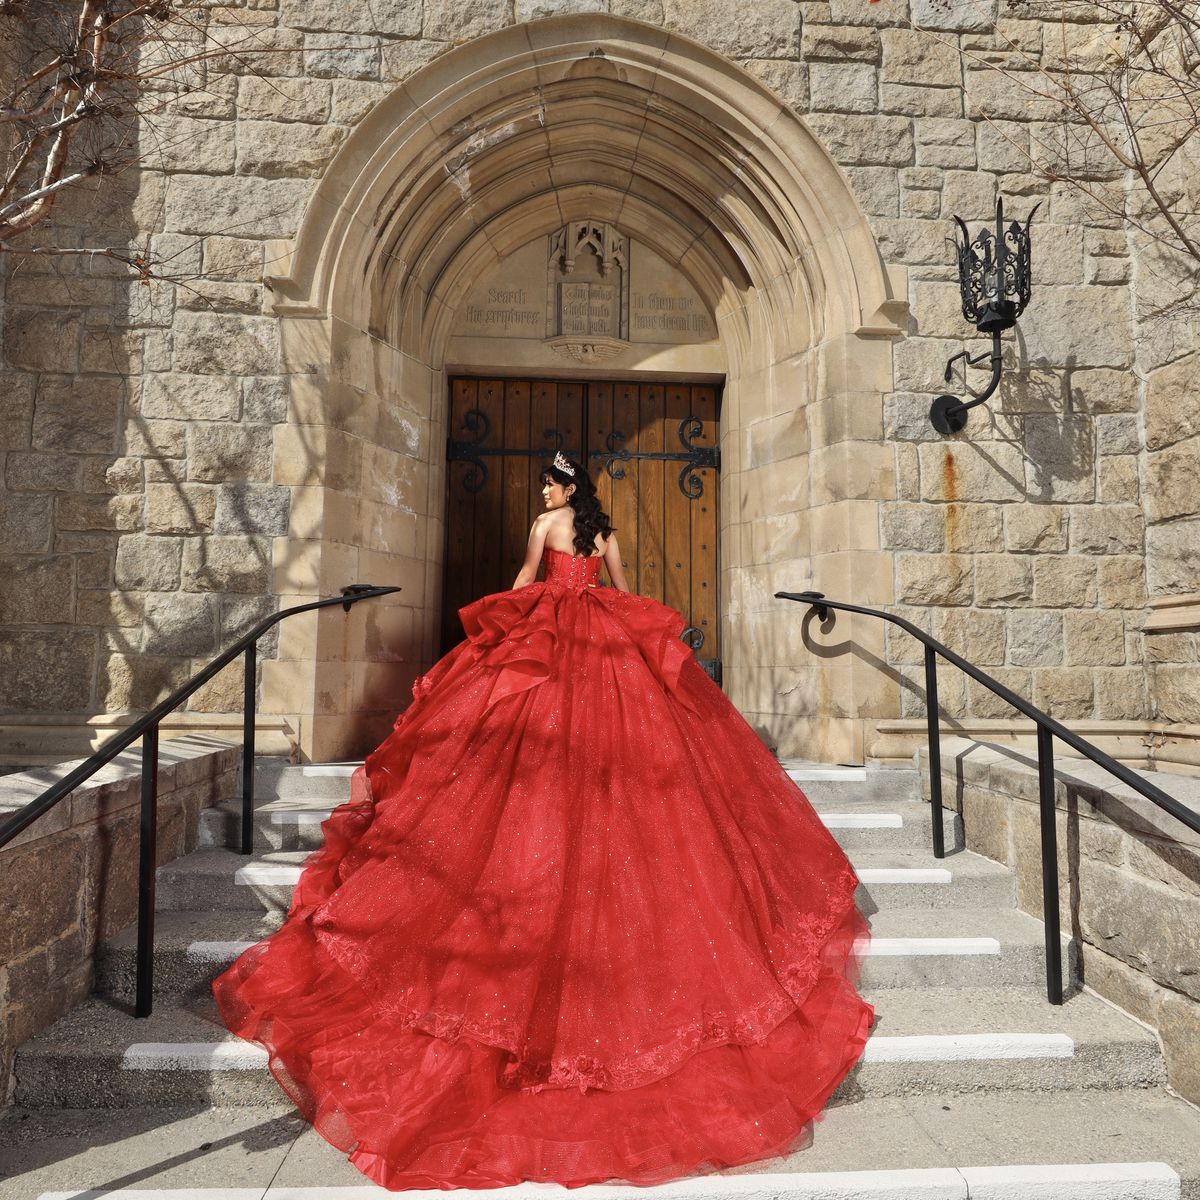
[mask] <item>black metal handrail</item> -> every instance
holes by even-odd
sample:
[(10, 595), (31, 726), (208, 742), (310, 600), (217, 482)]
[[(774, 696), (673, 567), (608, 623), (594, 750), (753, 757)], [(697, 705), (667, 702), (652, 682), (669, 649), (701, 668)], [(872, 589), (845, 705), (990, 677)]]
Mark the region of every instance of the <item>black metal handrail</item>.
[(254, 759), (256, 706), (257, 644), (264, 633), (287, 617), (340, 604), (346, 612), (358, 601), (399, 592), (400, 588), (358, 584), (341, 589), (343, 594), (282, 610), (263, 620), (140, 719), (104, 742), (96, 752), (39, 796), (0, 823), (0, 849), (136, 741), (141, 739), (141, 793), (140, 797), (138, 937), (135, 1016), (146, 1017), (152, 1011), (159, 723), (240, 654), (245, 655), (240, 853), (249, 854), (253, 849)]
[(902, 628), (924, 645), (927, 722), (930, 763), (932, 830), (935, 857), (941, 858), (945, 855), (941, 792), (941, 771), (936, 666), (938, 654), (1036, 723), (1037, 737), (1043, 904), (1046, 956), (1047, 997), (1052, 1004), (1063, 1003), (1057, 840), (1055, 817), (1053, 741), (1056, 737), (1196, 832), (1200, 833), (1200, 816), (1174, 798), (1086, 740), (905, 619), (885, 611), (829, 600), (820, 592), (810, 591), (797, 593), (777, 592), (774, 597), (810, 605), (823, 623), (832, 609), (873, 617)]

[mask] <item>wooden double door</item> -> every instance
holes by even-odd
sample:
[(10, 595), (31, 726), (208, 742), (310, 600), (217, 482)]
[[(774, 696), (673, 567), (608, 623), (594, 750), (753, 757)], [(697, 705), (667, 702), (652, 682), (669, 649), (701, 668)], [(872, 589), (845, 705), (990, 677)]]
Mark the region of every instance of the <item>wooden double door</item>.
[(703, 667), (720, 683), (718, 628), (719, 563), (717, 537), (719, 388), (692, 384), (452, 378), (448, 443), (447, 528), (441, 653), (464, 638), (457, 610), (482, 595), (511, 588), (522, 563), (533, 518), (544, 509), (538, 475), (558, 450), (587, 466), (601, 503), (615, 525), (629, 588), (675, 608), (702, 637), (688, 636)]

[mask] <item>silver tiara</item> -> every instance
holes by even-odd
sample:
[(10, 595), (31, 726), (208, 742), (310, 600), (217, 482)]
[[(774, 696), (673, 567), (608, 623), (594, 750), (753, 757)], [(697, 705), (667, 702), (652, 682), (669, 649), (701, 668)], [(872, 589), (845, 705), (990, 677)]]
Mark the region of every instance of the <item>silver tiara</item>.
[(575, 475), (575, 469), (563, 455), (560, 451), (556, 453), (553, 463), (553, 466), (572, 477)]

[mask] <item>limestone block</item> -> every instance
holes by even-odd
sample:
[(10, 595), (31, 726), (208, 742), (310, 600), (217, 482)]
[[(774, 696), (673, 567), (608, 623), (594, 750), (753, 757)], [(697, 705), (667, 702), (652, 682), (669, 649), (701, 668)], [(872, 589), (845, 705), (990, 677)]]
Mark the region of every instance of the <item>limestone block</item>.
[(747, 59), (740, 64), (771, 90), (781, 103), (798, 112), (806, 113), (810, 108), (809, 89), (809, 67), (804, 63), (778, 59)]
[(156, 114), (152, 122), (142, 121), (139, 130), (139, 150), (148, 166), (161, 171), (186, 171), (194, 174), (227, 175), (232, 173), (234, 164), (234, 122), (226, 120), (195, 119), (175, 114), (168, 123)]
[[(68, 628), (47, 633), (30, 630), (0, 631), (0, 705), (5, 711), (72, 712), (88, 711), (91, 703), (91, 680), (96, 654), (96, 636), (93, 631)], [(40, 607), (51, 597), (46, 595), (38, 598)], [(20, 571), (26, 571), (26, 560), (21, 560)], [(46, 623), (39, 614), (36, 624)], [(52, 570), (46, 582), (54, 582)], [(5, 583), (0, 578), (0, 595)]]
[(190, 674), (190, 663), (186, 659), (114, 654), (101, 664), (98, 691), (100, 702), (107, 712), (130, 712), (141, 713), (148, 710), (185, 682)]
[(240, 115), (248, 119), (321, 124), (328, 120), (331, 112), (331, 85), (329, 81), (318, 79), (270, 79), (258, 76), (246, 76), (237, 81), (237, 107)]
[[(1015, 713), (1013, 707), (988, 688), (968, 678), (966, 682), (968, 711), (972, 716), (982, 718), (1014, 719)], [(1028, 700), (1033, 694), (1033, 673), (1029, 669), (988, 665), (988, 672), (998, 683)]]
[(126, 534), (119, 538), (114, 578), (118, 587), (139, 591), (172, 591), (179, 586), (182, 541), (177, 538), (143, 534)]
[(936, 638), (953, 650), (970, 660), (984, 666), (1002, 665), (1005, 661), (1006, 634), (1005, 613), (973, 609), (952, 609), (938, 612), (934, 627)]
[(0, 544), (8, 553), (41, 552), (49, 550), (52, 536), (51, 520), (53, 500), (50, 496), (28, 495), (6, 495), (0, 492)]
[(516, 0), (515, 17), (517, 22), (533, 21), (563, 14), (608, 12), (608, 0)]
[(155, 484), (148, 485), (146, 496), (146, 529), (148, 533), (195, 533), (212, 529), (216, 508), (216, 489), (207, 485), (181, 483)]
[(1063, 660), (1063, 618), (1061, 613), (1035, 610), (1020, 610), (1007, 613), (1008, 630), (1007, 649), (1009, 663), (1018, 666), (1042, 667), (1060, 665)]
[(1113, 257), (1089, 257), (1085, 264), (1085, 282), (1089, 284), (1114, 285), (1129, 283), (1132, 276), (1132, 267), (1128, 259)]
[(1097, 452), (1102, 455), (1125, 454), (1137, 454), (1141, 448), (1137, 414), (1120, 413), (1100, 415), (1095, 418)]
[(1101, 503), (1108, 504), (1138, 501), (1140, 493), (1140, 485), (1137, 456), (1133, 455), (1121, 455), (1101, 459), (1098, 468), (1098, 498)]
[(922, 488), (927, 498), (933, 500), (1007, 501), (1024, 499), (1020, 483), (1023, 465), (1020, 450), (1011, 444), (993, 442), (979, 445), (961, 442), (951, 443), (923, 443), (918, 449), (921, 465)]
[(262, 593), (269, 585), (271, 562), (270, 540), (264, 537), (250, 536), (211, 536), (204, 538), (187, 538), (183, 559), (183, 588), (187, 591), (207, 591), (249, 593)]
[(893, 447), (895, 454), (896, 498), (908, 501), (918, 500), (921, 496), (919, 462), (916, 447), (910, 444), (895, 443)]
[(1164, 994), (1156, 1024), (1162, 1040), (1167, 1066), (1169, 1084), (1175, 1091), (1194, 1104), (1200, 1103), (1200, 1038), (1196, 1037), (1200, 1025), (1200, 1005), (1195, 1000), (1173, 992)]
[[(964, 336), (970, 329), (963, 316), (960, 291), (957, 281), (915, 281), (912, 285), (911, 313), (917, 322), (918, 332), (926, 336), (951, 338)], [(937, 193), (921, 191), (908, 195), (931, 196), (937, 201)], [(925, 422), (928, 426), (928, 400), (926, 405)]]
[(270, 374), (277, 369), (279, 355), (278, 336), (275, 322), (270, 318), (208, 313), (181, 313), (176, 318), (175, 339), (175, 364), (180, 372), (203, 375), (241, 376)]
[(464, 5), (457, 0), (424, 0), (421, 34), (424, 38), (455, 43), (469, 41), (509, 25), (512, 21), (511, 4), (506, 0), (477, 0), (469, 5)]
[(874, 5), (863, 5), (854, 0), (829, 0), (828, 4), (821, 4), (818, 9), (818, 16), (809, 18), (837, 25), (848, 24), (863, 24), (881, 27), (908, 25), (907, 4), (889, 3)]
[(167, 187), (166, 222), (170, 230), (201, 235), (219, 234), (246, 237), (279, 238), (289, 237), (296, 231), (311, 186), (310, 181), (231, 176), (223, 179), (219, 188), (214, 188), (211, 179), (201, 175), (181, 174), (170, 177)]
[(1185, 724), (1200, 724), (1200, 667), (1192, 665), (1168, 665), (1157, 666), (1154, 671), (1154, 696), (1157, 720)]
[(1045, 608), (1091, 608), (1097, 603), (1097, 565), (1094, 559), (1069, 555), (1040, 555), (1033, 559), (1034, 603)]
[(185, 426), (183, 422), (164, 420), (148, 420), (137, 416), (126, 423), (123, 441), (125, 455), (155, 460), (183, 458), (186, 451)]
[(1029, 150), (1029, 135), (1027, 126), (1017, 122), (999, 121), (979, 122), (976, 131), (977, 160), (980, 169), (996, 173), (1029, 171), (1031, 164)]
[(267, 481), (271, 475), (271, 428), (267, 426), (229, 425), (195, 425), (188, 428), (188, 471), (190, 480), (208, 482), (243, 481)]
[[(957, 89), (922, 86), (907, 86), (902, 84), (885, 82), (879, 87), (879, 112), (895, 114), (928, 119), (961, 117), (962, 112), (961, 94)], [(969, 149), (969, 157), (974, 158), (973, 148)], [(960, 165), (956, 159), (951, 165)]]
[(918, 30), (908, 29), (886, 29), (875, 36), (882, 41), (882, 80), (891, 83), (940, 87), (960, 87), (962, 82), (962, 69), (959, 55), (955, 48)]
[(1016, 70), (1004, 73), (986, 68), (975, 68), (968, 63), (964, 75), (969, 117), (1022, 122), (1051, 121), (1058, 117), (1062, 109), (1050, 98), (1037, 72)]
[[(1200, 433), (1200, 406), (1197, 402), (1198, 381), (1200, 381), (1200, 355), (1192, 354), (1150, 373), (1146, 382), (1145, 421), (1147, 450), (1160, 450)], [(1135, 381), (1130, 373), (1128, 377), (1131, 393)]]
[(808, 67), (810, 100), (813, 110), (825, 112), (858, 113), (873, 113), (878, 107), (877, 69), (870, 63), (844, 62), (815, 62)]
[[(187, 702), (187, 712), (221, 713), (241, 712), (244, 701), (244, 659), (237, 658), (194, 693)], [(204, 664), (201, 659), (193, 663), (193, 668), (197, 670)]]
[(807, 118), (807, 123), (838, 163), (844, 165), (887, 165), (900, 167), (913, 165), (915, 153), (911, 120), (904, 117), (877, 115), (863, 116), (853, 115), (814, 114)]
[(288, 389), (286, 380), (278, 377), (250, 377), (241, 379), (243, 413), (246, 420), (253, 423), (272, 424), (286, 421), (288, 411)]
[(333, 157), (346, 131), (342, 126), (324, 125), (317, 128), (273, 121), (256, 121), (240, 120), (237, 126), (237, 158), (239, 175), (276, 178), (317, 177)]
[(304, 38), (304, 69), (306, 75), (321, 78), (378, 80), (380, 73), (380, 53), (378, 43), (363, 34), (354, 41), (348, 41), (344, 36), (326, 33), (305, 33)]
[(1193, 970), (1200, 946), (1200, 902), (1196, 897), (1144, 880), (1130, 872), (1095, 863), (1092, 868), (1094, 886), (1087, 890), (1087, 902), (1081, 905), (1079, 917), (1084, 937), (1156, 980), (1194, 999), (1200, 998), (1200, 981)]
[(1200, 520), (1191, 519), (1159, 526), (1152, 526), (1147, 529), (1147, 549), (1146, 560), (1149, 588), (1153, 596), (1196, 591), (1196, 582), (1200, 577)]
[(25, 555), (0, 558), (0, 624), (25, 625), (72, 624), (74, 569), (70, 556), (57, 554), (50, 556)]
[(1055, 718), (1062, 720), (1090, 719), (1094, 708), (1094, 692), (1091, 672), (1077, 667), (1034, 670), (1033, 701), (1035, 705)]
[(1144, 836), (1129, 839), (1126, 862), (1130, 869), (1147, 879), (1158, 882), (1200, 898), (1200, 857), (1195, 846), (1189, 846), (1178, 841)]
[(118, 592), (103, 590), (81, 590), (77, 593), (76, 610), (76, 623), (80, 625), (105, 626), (119, 628), (138, 628), (142, 625), (144, 597), (140, 593)]
[(1057, 506), (1034, 504), (1008, 506), (1004, 511), (1005, 529), (1005, 545), (1011, 551), (1065, 551), (1067, 544), (1067, 528), (1063, 509)]
[(37, 378), (34, 374), (18, 373), (2, 373), (0, 377), (0, 450), (24, 449), (29, 447), (34, 403), (34, 395)]
[(945, 529), (947, 549), (953, 552), (983, 552), (995, 550), (1003, 545), (1003, 510), (998, 506), (985, 502), (981, 503), (950, 503), (940, 507)]
[(268, 485), (228, 484), (217, 489), (218, 494), (216, 510), (215, 531), (220, 534), (243, 533), (256, 533), (261, 535), (280, 536), (288, 533), (289, 492), (287, 488)]
[(992, 407), (1007, 414), (1063, 412), (1067, 406), (1067, 393), (1066, 380), (1063, 372), (1044, 368), (1034, 368), (1005, 361), (1006, 370), (997, 393), (999, 401), (992, 401)]
[(897, 597), (902, 603), (916, 604), (951, 605), (970, 604), (972, 597), (972, 562), (971, 557), (941, 554), (898, 554), (896, 558), (897, 584)]
[(261, 282), (263, 271), (263, 246), (260, 240), (235, 237), (211, 236), (203, 240), (203, 272), (212, 279), (256, 283)]
[(1166, 633), (1154, 631), (1146, 631), (1145, 646), (1145, 660), (1149, 664), (1190, 662), (1198, 660), (1197, 649), (1193, 633), (1188, 632)]
[(913, 190), (906, 189), (901, 195), (900, 204), (900, 215), (915, 218), (935, 218), (939, 215), (941, 206), (941, 198), (939, 193), (935, 191)]
[[(945, 230), (939, 221), (902, 218), (893, 219), (881, 218), (875, 222), (878, 245), (886, 262), (912, 265), (939, 264), (946, 261), (948, 248)], [(946, 362), (944, 358), (936, 377), (940, 378)]]
[(898, 342), (894, 350), (894, 372), (896, 389), (929, 395), (934, 395), (944, 387), (942, 380), (947, 359), (961, 348), (961, 341), (915, 337), (908, 337)]
[(945, 525), (938, 507), (924, 503), (894, 503), (885, 505), (881, 509), (882, 545), (883, 549), (939, 552), (945, 549)]
[(610, 10), (613, 15), (628, 17), (651, 24), (661, 25), (664, 19), (663, 8), (663, 0), (610, 0)]
[(730, 6), (720, 0), (663, 0), (664, 22), (667, 27), (698, 40), (720, 53), (735, 58), (794, 58), (799, 52), (801, 19), (799, 9), (789, 0), (760, 0), (752, 5)]
[(857, 201), (869, 215), (898, 216), (898, 188), (897, 171), (888, 167), (847, 167), (846, 172)]
[(216, 646), (216, 604), (214, 598), (204, 595), (173, 592), (152, 594), (145, 597), (145, 618), (142, 629), (141, 650), (143, 654), (167, 656), (173, 658), (195, 655), (211, 655)]
[(1200, 477), (1200, 435), (1145, 456), (1145, 492), (1146, 514), (1149, 521), (1156, 522), (1200, 513), (1200, 488), (1196, 485)]
[(803, 25), (801, 39), (801, 55), (804, 60), (858, 61), (879, 63), (883, 52), (880, 33), (872, 27), (851, 24), (843, 25), (816, 24), (806, 19)]
[(911, 0), (911, 18), (914, 25), (923, 28), (948, 31), (979, 31), (991, 29), (995, 25), (997, 0)]
[[(221, 644), (228, 644), (250, 632), (252, 628), (276, 612), (281, 604), (276, 596), (223, 595), (219, 597), (220, 609), (219, 629)], [(259, 654), (261, 658), (267, 658), (275, 655), (278, 638), (278, 626), (264, 634), (259, 643)]]
[(1090, 417), (1036, 414), (1025, 417), (1025, 439), (1026, 458), (1024, 463), (1027, 494), (1040, 500), (1084, 502), (1094, 499), (1095, 489), (1094, 451), (1095, 447), (1094, 427)]
[(107, 496), (63, 495), (56, 499), (55, 522), (57, 530), (93, 530), (126, 531), (137, 529), (141, 525), (143, 504), (141, 494), (124, 494)]
[(1033, 571), (1028, 559), (1004, 554), (987, 554), (977, 556), (975, 560), (975, 598), (978, 605), (988, 607), (1007, 607), (1012, 604), (1031, 600), (1033, 591)]
[(421, 5), (419, 0), (392, 0), (386, 5), (359, 5), (341, 0), (279, 0), (279, 24), (302, 30), (336, 31), (410, 38), (418, 36), (421, 30)]
[(142, 364), (142, 350), (146, 335), (146, 331), (123, 329), (85, 329), (82, 336), (80, 356), (80, 371), (85, 374), (124, 374), (139, 372)]
[(56, 451), (109, 452), (116, 449), (119, 411), (124, 389), (123, 380), (92, 377), (81, 380), (46, 378), (41, 381), (35, 404), (32, 427), (33, 448)]
[(1085, 286), (1073, 287), (1050, 286), (1038, 289), (1038, 319), (1023, 326), (1026, 355), (1031, 363), (1062, 367), (1123, 367), (1131, 361), (1132, 352), (1129, 312), (1129, 297), (1126, 288)]
[[(884, 438), (890, 441), (940, 441), (941, 437), (932, 426), (928, 416), (932, 397), (929, 393), (894, 392), (884, 400)], [(915, 447), (910, 447), (915, 457)]]
[(143, 377), (140, 410), (145, 417), (208, 421), (217, 420), (238, 420), (241, 407), (241, 388), (236, 377), (213, 374), (193, 375), (172, 372), (149, 374)]
[(1120, 666), (1126, 663), (1125, 617), (1119, 612), (1078, 611), (1065, 613), (1064, 620), (1066, 663), (1073, 666)]
[(1154, 562), (1148, 553), (1146, 560), (1139, 556), (1106, 556), (1100, 559), (1098, 565), (1099, 602), (1102, 608), (1138, 609), (1146, 603), (1146, 582), (1148, 563)]
[(301, 485), (321, 483), (328, 487), (344, 490), (352, 490), (358, 487), (362, 477), (363, 443), (339, 431), (318, 426), (300, 426), (287, 424), (274, 427), (274, 466), (273, 481), (280, 484)]
[[(413, 39), (384, 44), (381, 49), (382, 56), (380, 72), (381, 79), (387, 83), (402, 82), (426, 66), (449, 48), (445, 41)], [(342, 123), (353, 123), (358, 117), (348, 118), (348, 114), (358, 107), (360, 117), (379, 99), (392, 89), (375, 85), (374, 99), (368, 99), (367, 84), (360, 82), (334, 79), (334, 119)]]
[(1074, 553), (1107, 555), (1139, 552), (1143, 545), (1143, 515), (1140, 506), (1130, 505), (1084, 506), (1074, 512), (1071, 519), (1071, 548)]
[(1095, 716), (1100, 719), (1118, 719), (1127, 720), (1144, 719), (1150, 714), (1146, 673), (1141, 667), (1123, 667), (1097, 670), (1093, 673), (1095, 692)]
[(263, 292), (258, 285), (220, 280), (197, 279), (191, 282), (188, 287), (180, 292), (178, 302), (180, 309), (224, 313), (242, 313), (257, 316), (263, 309)]
[(56, 372), (73, 372), (78, 366), (78, 348), (82, 318), (78, 313), (14, 308), (4, 313), (3, 344), (5, 359), (9, 365), (35, 371)]
[(79, 490), (81, 481), (81, 459), (73, 456), (49, 453), (31, 453), (10, 451), (6, 456), (5, 484), (9, 492), (73, 492)]

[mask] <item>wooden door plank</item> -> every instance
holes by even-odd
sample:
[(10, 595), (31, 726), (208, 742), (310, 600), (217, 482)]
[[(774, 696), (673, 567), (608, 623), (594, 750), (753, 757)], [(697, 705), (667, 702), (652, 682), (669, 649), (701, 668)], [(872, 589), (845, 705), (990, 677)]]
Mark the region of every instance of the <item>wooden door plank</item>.
[[(639, 592), (661, 602), (664, 595), (664, 510), (663, 495), (664, 463), (658, 459), (637, 459), (635, 476), (638, 501), (639, 527)], [(636, 445), (629, 448), (643, 452), (658, 452), (664, 449), (663, 426), (663, 384), (641, 385), (639, 392), (639, 418)]]
[[(477, 529), (472, 576), (472, 597), (476, 598), (498, 590), (501, 561), (501, 509), (503, 493), (503, 459), (496, 456), (486, 456), (487, 478), (484, 487), (476, 494), (476, 519)], [(505, 381), (498, 379), (481, 379), (478, 386), (477, 408), (489, 419), (491, 431), (486, 444), (491, 448), (503, 445)]]
[[(692, 597), (691, 511), (695, 503), (680, 490), (679, 479), (683, 463), (668, 461), (663, 464), (664, 603), (680, 612), (689, 624), (693, 624)], [(664, 450), (671, 452), (682, 451), (682, 444), (679, 435), (680, 424), (691, 415), (691, 389), (686, 385), (667, 385), (663, 391), (663, 416), (662, 425)]]
[[(501, 576), (496, 590), (510, 590), (523, 562), (532, 518), (531, 508), (537, 465), (528, 455), (512, 454), (492, 461), (502, 465), (503, 493), (500, 535), (501, 545)], [(530, 385), (528, 381), (510, 380), (505, 383), (503, 435), (500, 444), (506, 448), (524, 449), (535, 445), (530, 426)]]
[[(691, 502), (692, 621), (706, 636), (698, 656), (706, 659), (720, 658), (718, 607), (719, 588), (718, 529), (719, 512), (718, 501), (719, 474), (713, 468), (702, 468), (697, 473), (703, 487), (701, 498)], [(693, 440), (700, 445), (716, 447), (719, 443), (718, 402), (717, 390), (710, 386), (695, 386), (690, 389), (692, 412), (703, 424), (703, 434)]]
[[(611, 481), (612, 508), (608, 510), (617, 531), (623, 566), (630, 589), (641, 594), (639, 548), (639, 512), (637, 500), (637, 471), (635, 462), (625, 463), (616, 462), (614, 469), (624, 471), (623, 477)], [(639, 419), (639, 386), (635, 383), (622, 382), (615, 385), (613, 392), (613, 414), (609, 432), (618, 431), (627, 435), (626, 449), (635, 449), (637, 444), (637, 430)]]
[[(466, 489), (465, 481), (476, 472), (473, 463), (459, 460), (447, 464), (447, 499), (446, 536), (441, 633), (441, 653), (445, 653), (465, 637), (456, 611), (471, 600), (470, 591), (476, 527), (474, 496)], [(449, 430), (451, 439), (462, 441), (474, 440), (474, 434), (465, 423), (466, 413), (476, 407), (478, 384), (473, 379), (454, 379), (451, 383)]]

